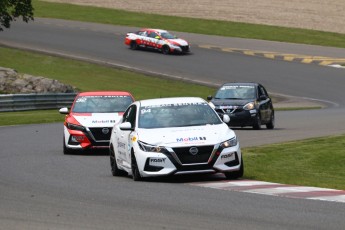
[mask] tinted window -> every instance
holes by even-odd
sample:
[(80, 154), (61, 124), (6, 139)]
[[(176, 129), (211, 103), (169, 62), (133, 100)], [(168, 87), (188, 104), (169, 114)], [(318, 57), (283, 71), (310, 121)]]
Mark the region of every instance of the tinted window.
[(191, 104), (185, 103), (181, 104), (167, 104), (155, 106), (151, 106), (141, 107), (139, 113), (139, 128), (156, 128), (175, 127), (194, 126), (218, 124), (222, 123), (218, 116), (212, 108), (206, 103), (193, 103)]
[(174, 39), (177, 37), (167, 32), (163, 32), (162, 34), (161, 32), (161, 37), (165, 38), (166, 39)]
[(230, 85), (226, 86), (222, 86), (217, 92), (215, 96), (216, 99), (252, 99), (256, 97), (255, 91), (255, 87), (250, 85)]
[(137, 106), (133, 105), (132, 106), (128, 108), (128, 109), (123, 116), (123, 122), (122, 120), (123, 124), (125, 122), (130, 122), (133, 128), (134, 126), (135, 128), (136, 112), (136, 107)]
[(76, 99), (72, 111), (78, 113), (105, 113), (124, 112), (129, 105), (133, 102), (132, 98), (129, 96), (81, 96)]

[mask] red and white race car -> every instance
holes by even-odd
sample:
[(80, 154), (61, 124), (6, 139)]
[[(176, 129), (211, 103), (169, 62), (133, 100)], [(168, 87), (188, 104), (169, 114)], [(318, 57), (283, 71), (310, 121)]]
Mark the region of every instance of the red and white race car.
[(77, 95), (73, 103), (70, 111), (66, 108), (61, 108), (59, 112), (66, 115), (64, 123), (63, 146), (63, 150), (64, 154), (70, 154), (81, 150), (102, 148), (107, 149), (109, 148), (109, 142), (112, 129), (114, 125), (122, 116), (127, 107), (135, 100), (129, 92), (115, 91), (98, 91), (96, 92), (82, 92)]
[(131, 49), (135, 50), (141, 48), (145, 48), (159, 50), (164, 54), (175, 53), (186, 53), (190, 52), (190, 47), (189, 43), (185, 40), (178, 38), (174, 35), (165, 30), (157, 29), (141, 29), (140, 31), (127, 33), (125, 40), (125, 44), (128, 45)]

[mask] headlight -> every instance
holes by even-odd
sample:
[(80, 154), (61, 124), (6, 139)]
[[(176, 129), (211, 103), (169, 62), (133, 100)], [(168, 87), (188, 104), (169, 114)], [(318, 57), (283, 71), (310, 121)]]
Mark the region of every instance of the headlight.
[(67, 123), (66, 125), (68, 129), (73, 130), (85, 131), (85, 127), (83, 126), (78, 125), (70, 123)]
[(247, 103), (243, 108), (243, 109), (248, 110), (256, 109), (255, 108), (255, 102), (249, 102), (251, 103)]
[(152, 145), (139, 141), (137, 141), (138, 144), (140, 149), (143, 151), (148, 152), (166, 153), (168, 153), (168, 150), (164, 147), (160, 146)]
[(175, 49), (179, 49), (181, 47), (179, 45), (171, 44), (170, 43), (170, 47), (171, 47)]
[(228, 140), (221, 143), (220, 146), (223, 148), (227, 148), (232, 147), (237, 145), (237, 138), (235, 137), (233, 138)]

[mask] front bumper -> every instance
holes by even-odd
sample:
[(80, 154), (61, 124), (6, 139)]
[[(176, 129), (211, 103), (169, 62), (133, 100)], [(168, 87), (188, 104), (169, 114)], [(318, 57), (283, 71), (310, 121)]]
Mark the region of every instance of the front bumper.
[[(237, 145), (229, 148), (223, 149), (219, 152), (219, 146), (204, 147), (196, 146), (201, 149), (199, 154), (195, 156), (185, 153), (183, 149), (177, 150), (179, 148), (167, 148), (168, 153), (160, 153), (144, 152), (139, 149), (135, 150), (138, 166), (142, 176), (146, 177), (163, 176), (172, 175), (205, 173), (228, 172), (240, 170), (241, 151), (238, 143)], [(189, 149), (190, 147), (185, 147), (185, 149)]]
[(253, 126), (255, 123), (256, 122), (257, 110), (241, 110), (243, 111), (232, 113), (218, 113), (221, 118), (222, 118), (224, 114), (226, 114), (230, 117), (230, 121), (228, 124), (229, 126), (240, 127), (249, 126)]
[(71, 130), (64, 126), (64, 130), (65, 144), (67, 148), (72, 149), (78, 150), (91, 149), (104, 149), (109, 148), (110, 138), (112, 127), (104, 127), (108, 129), (108, 134), (102, 134), (101, 131), (104, 128), (91, 128), (84, 131), (75, 130)]

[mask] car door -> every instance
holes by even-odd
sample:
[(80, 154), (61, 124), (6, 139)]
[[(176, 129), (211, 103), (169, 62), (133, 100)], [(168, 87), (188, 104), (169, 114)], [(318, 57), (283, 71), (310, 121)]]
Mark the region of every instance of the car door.
[(157, 48), (158, 46), (160, 36), (155, 32), (151, 31), (148, 35), (149, 42), (149, 46), (152, 48)]
[(258, 85), (258, 93), (259, 99), (260, 113), (262, 121), (267, 122), (270, 118), (270, 99), (268, 96), (267, 92), (262, 85)]
[[(121, 161), (123, 166), (127, 168), (130, 168), (130, 158), (132, 145), (131, 142), (133, 131), (131, 130), (123, 130), (119, 129), (117, 130), (118, 134), (118, 149), (120, 161)], [(131, 127), (135, 129), (136, 123), (135, 125), (136, 117), (136, 113), (137, 109), (136, 105), (131, 105), (126, 111), (123, 116), (123, 119), (121, 123), (123, 123), (127, 122), (131, 123)]]

